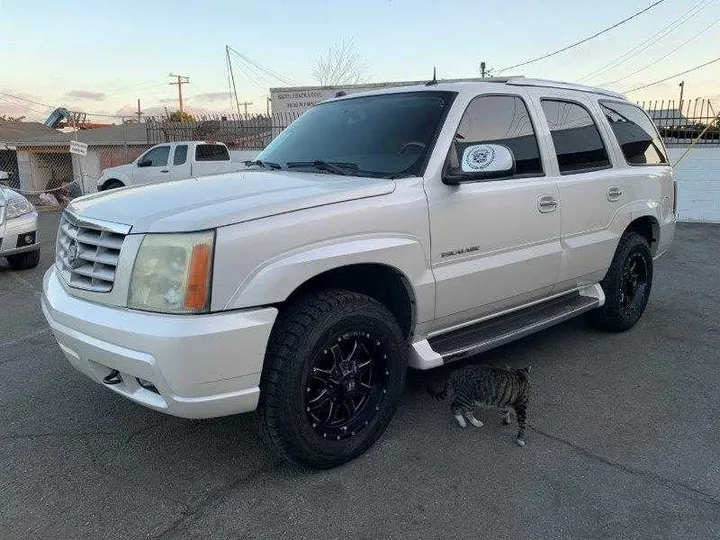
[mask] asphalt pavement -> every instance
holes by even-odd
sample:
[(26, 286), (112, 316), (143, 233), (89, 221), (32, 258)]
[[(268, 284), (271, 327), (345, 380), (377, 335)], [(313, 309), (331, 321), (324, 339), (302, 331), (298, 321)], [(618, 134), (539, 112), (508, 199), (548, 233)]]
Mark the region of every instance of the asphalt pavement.
[(37, 269), (15, 273), (0, 261), (0, 539), (272, 538), (353, 539), (654, 539), (720, 539), (720, 225), (679, 225), (671, 251), (657, 262), (652, 296), (644, 317), (634, 329), (624, 334), (606, 334), (586, 328), (583, 320), (575, 320), (475, 358), (475, 362), (532, 367), (533, 396), (530, 404), (528, 444), (523, 449), (514, 444), (515, 427), (501, 427), (497, 413), (483, 412), (484, 428), (458, 428), (446, 403), (435, 403), (424, 391), (431, 374), (411, 372), (398, 414), (381, 440), (367, 454), (342, 467), (322, 472), (301, 471), (280, 463), (260, 445), (252, 415), (197, 421), (173, 418), (133, 404), (80, 375), (69, 366), (49, 332), (39, 306), (42, 275), (52, 263), (57, 214), (41, 214), (42, 261)]

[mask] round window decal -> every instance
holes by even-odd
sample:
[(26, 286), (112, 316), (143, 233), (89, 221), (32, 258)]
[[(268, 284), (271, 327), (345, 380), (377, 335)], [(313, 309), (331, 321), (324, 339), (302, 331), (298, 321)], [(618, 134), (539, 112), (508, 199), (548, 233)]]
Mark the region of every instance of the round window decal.
[(483, 145), (470, 148), (466, 150), (463, 156), (462, 170), (469, 171), (480, 171), (488, 167), (493, 161), (495, 157), (495, 150), (489, 145)]

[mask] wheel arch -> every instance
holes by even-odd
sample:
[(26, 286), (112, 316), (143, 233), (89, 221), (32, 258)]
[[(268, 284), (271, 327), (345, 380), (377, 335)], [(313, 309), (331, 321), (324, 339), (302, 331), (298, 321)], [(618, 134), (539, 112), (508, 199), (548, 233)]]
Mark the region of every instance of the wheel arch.
[(370, 296), (380, 302), (390, 311), (397, 321), (405, 337), (409, 338), (412, 334), (417, 318), (417, 304), (413, 288), (406, 276), (398, 269), (382, 263), (358, 263), (338, 267), (325, 271), (307, 280), (294, 289), (283, 304), (287, 305), (301, 297), (321, 290), (336, 289), (346, 290)]
[(127, 186), (127, 182), (120, 178), (112, 177), (113, 178), (108, 178), (104, 180), (100, 186), (99, 191), (104, 191), (108, 189), (107, 186), (111, 183), (116, 182), (121, 183), (122, 187), (126, 187)]
[(625, 230), (625, 232), (633, 231), (639, 234), (645, 238), (648, 242), (652, 254), (654, 257), (657, 253), (660, 237), (660, 226), (656, 217), (649, 215), (644, 215), (633, 219), (628, 225)]
[(228, 269), (214, 283), (213, 296), (220, 310), (242, 309), (265, 305), (283, 306), (303, 293), (324, 288), (344, 289), (368, 295), (380, 301), (395, 315), (406, 337), (412, 335), (417, 322), (429, 320), (434, 316), (434, 280), (427, 256), (419, 240), (409, 236), (373, 236), (336, 240), (282, 254), (266, 261), (257, 266), (238, 283), (230, 270), (242, 264), (234, 250), (231, 258), (216, 261), (216, 268)]

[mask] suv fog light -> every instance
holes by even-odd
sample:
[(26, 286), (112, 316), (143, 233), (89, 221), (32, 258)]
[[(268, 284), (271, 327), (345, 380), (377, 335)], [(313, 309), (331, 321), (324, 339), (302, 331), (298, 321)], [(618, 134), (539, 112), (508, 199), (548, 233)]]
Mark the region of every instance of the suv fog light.
[(17, 238), (16, 247), (22, 247), (31, 245), (35, 243), (35, 239), (36, 233), (32, 232), (33, 233), (28, 233), (23, 235), (19, 235)]

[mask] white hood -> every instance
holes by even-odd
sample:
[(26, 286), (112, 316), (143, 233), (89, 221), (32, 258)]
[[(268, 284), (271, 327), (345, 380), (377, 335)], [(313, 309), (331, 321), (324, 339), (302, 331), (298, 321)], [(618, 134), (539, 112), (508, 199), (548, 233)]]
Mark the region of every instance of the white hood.
[(106, 168), (102, 170), (101, 179), (113, 178), (113, 177), (117, 178), (119, 176), (129, 176), (133, 168), (133, 164), (125, 164), (122, 165)]
[(132, 233), (155, 232), (184, 232), (208, 229), (313, 207), (391, 193), (395, 187), (394, 180), (294, 172), (252, 170), (138, 187), (116, 189), (78, 198), (67, 209), (80, 216), (130, 225)]

